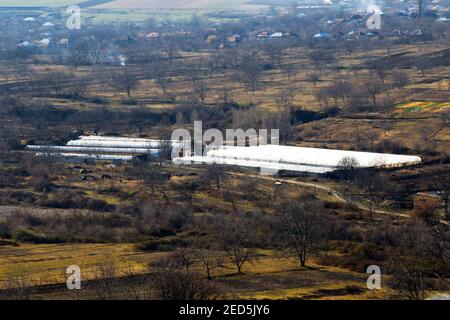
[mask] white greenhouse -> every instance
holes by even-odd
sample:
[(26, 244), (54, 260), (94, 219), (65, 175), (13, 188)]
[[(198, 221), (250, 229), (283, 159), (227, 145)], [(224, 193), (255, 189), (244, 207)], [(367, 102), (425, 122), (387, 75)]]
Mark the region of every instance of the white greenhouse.
[[(150, 139), (134, 138), (112, 137), (88, 136), (82, 136), (76, 140), (72, 140), (67, 143), (67, 146), (90, 147), (117, 148), (143, 148), (152, 149), (159, 148), (162, 144), (161, 140)], [(176, 145), (180, 143), (172, 140), (171, 145)]]
[(337, 170), (343, 159), (351, 159), (359, 168), (382, 167), (398, 167), (418, 164), (422, 161), (420, 157), (414, 156), (361, 152), (299, 147), (268, 145), (263, 146), (245, 147), (224, 147), (217, 150), (212, 150), (207, 152), (206, 156), (191, 156), (174, 159), (174, 162), (179, 164), (202, 163), (212, 164), (211, 163), (276, 170), (281, 170), (298, 172), (325, 173)]
[(80, 159), (87, 160), (108, 161), (121, 161), (128, 162), (133, 160), (133, 156), (117, 155), (109, 155), (93, 154), (71, 153), (37, 153), (36, 156), (45, 156), (56, 157), (56, 158), (60, 157), (66, 159)]
[[(90, 136), (82, 136), (78, 139), (69, 141), (66, 146), (55, 146), (27, 145), (26, 150), (37, 152), (36, 156), (49, 156), (61, 158), (69, 161), (74, 160), (80, 161), (83, 160), (89, 161), (93, 160), (102, 161), (109, 161), (126, 162), (131, 161), (136, 158), (148, 159), (150, 155), (156, 157), (160, 154), (160, 150), (163, 143), (159, 140), (135, 138), (112, 137)], [(176, 145), (176, 142), (171, 142), (172, 145)]]
[(49, 152), (64, 152), (75, 153), (79, 152), (87, 154), (123, 154), (135, 155), (146, 154), (158, 154), (158, 149), (144, 148), (118, 148), (88, 147), (66, 146), (48, 146), (30, 145), (25, 148), (30, 151)]

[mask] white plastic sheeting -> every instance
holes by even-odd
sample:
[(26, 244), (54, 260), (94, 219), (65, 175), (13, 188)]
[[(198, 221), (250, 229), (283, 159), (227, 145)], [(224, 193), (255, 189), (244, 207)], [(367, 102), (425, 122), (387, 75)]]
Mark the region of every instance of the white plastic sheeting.
[(133, 160), (133, 156), (116, 155), (99, 155), (93, 154), (71, 153), (43, 153), (41, 152), (36, 154), (36, 156), (41, 156), (60, 157), (68, 159), (73, 158), (85, 159), (89, 159), (101, 161), (131, 161)]
[(78, 152), (87, 153), (92, 154), (90, 153), (121, 154), (135, 155), (150, 154), (159, 154), (158, 149), (142, 148), (113, 148), (91, 147), (65, 146), (48, 146), (30, 145), (25, 148), (28, 150), (37, 151), (62, 152)]
[(192, 164), (218, 164), (235, 166), (266, 169), (268, 172), (275, 171), (282, 171), (305, 172), (317, 174), (322, 174), (334, 171), (334, 168), (327, 167), (313, 166), (301, 165), (285, 164), (272, 162), (262, 161), (240, 160), (223, 158), (195, 156), (190, 157), (175, 158), (173, 162), (176, 164), (183, 164), (187, 165)]
[[(37, 156), (45, 156), (45, 155), (65, 158), (88, 159), (108, 161), (133, 161), (133, 156), (140, 155), (146, 155), (150, 154), (157, 156), (161, 147), (162, 141), (158, 140), (135, 138), (113, 137), (89, 136), (82, 136), (78, 139), (69, 141), (66, 146), (52, 146), (28, 145), (25, 149), (32, 151), (37, 151)], [(176, 142), (172, 142), (172, 145), (176, 145)]]
[(128, 141), (96, 140), (73, 140), (68, 142), (67, 146), (90, 147), (94, 147), (117, 148), (158, 148), (161, 144), (158, 142), (132, 142)]
[[(161, 140), (134, 138), (112, 137), (90, 136), (81, 136), (80, 139), (72, 140), (67, 143), (68, 146), (89, 147), (121, 148), (148, 148), (152, 149), (159, 148), (162, 144)], [(180, 142), (175, 141), (171, 141), (171, 145), (179, 145)]]
[(155, 139), (139, 138), (117, 137), (109, 136), (98, 136), (92, 135), (90, 136), (81, 136), (77, 139), (80, 140), (99, 140), (118, 141), (126, 141), (145, 142), (151, 141), (155, 142), (159, 142), (160, 141)]
[(202, 163), (216, 163), (249, 167), (256, 167), (274, 170), (282, 170), (317, 173), (324, 173), (333, 171), (337, 169), (342, 159), (349, 158), (354, 159), (360, 168), (379, 167), (393, 167), (417, 164), (421, 163), (421, 158), (416, 156), (399, 155), (350, 151), (299, 147), (268, 145), (263, 146), (247, 147), (224, 147), (218, 150), (210, 150), (205, 157), (198, 156), (190, 157), (186, 157), (174, 159), (174, 163), (189, 163), (193, 162)]

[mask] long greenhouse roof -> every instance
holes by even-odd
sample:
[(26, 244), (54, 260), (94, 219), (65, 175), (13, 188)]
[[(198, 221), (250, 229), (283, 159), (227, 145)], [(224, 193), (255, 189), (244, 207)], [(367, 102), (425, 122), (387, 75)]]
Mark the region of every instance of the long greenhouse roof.
[(317, 173), (324, 173), (336, 170), (343, 159), (350, 158), (354, 160), (358, 167), (364, 168), (373, 167), (386, 167), (410, 165), (421, 163), (421, 158), (416, 156), (376, 153), (349, 151), (329, 149), (268, 145), (263, 146), (245, 147), (225, 147), (207, 152), (206, 157), (199, 156), (179, 158), (175, 159), (175, 162), (182, 163), (196, 162), (197, 163), (217, 163), (249, 167), (258, 167), (276, 170), (282, 170)]

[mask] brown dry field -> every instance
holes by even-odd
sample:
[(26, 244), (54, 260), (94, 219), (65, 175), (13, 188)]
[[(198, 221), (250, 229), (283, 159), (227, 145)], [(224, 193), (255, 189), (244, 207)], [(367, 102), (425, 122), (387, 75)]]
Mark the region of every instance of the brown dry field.
[[(324, 107), (318, 103), (314, 94), (316, 90), (327, 86), (338, 80), (349, 79), (357, 81), (371, 77), (367, 69), (357, 70), (347, 69), (338, 73), (331, 70), (324, 70), (316, 89), (307, 79), (308, 74), (317, 71), (307, 58), (309, 50), (299, 49), (291, 49), (284, 56), (285, 60), (284, 64), (291, 64), (295, 69), (295, 73), (290, 80), (282, 70), (276, 69), (263, 72), (260, 78), (261, 88), (253, 94), (245, 87), (235, 80), (230, 73), (217, 74), (207, 79), (211, 90), (206, 100), (207, 104), (213, 104), (220, 99), (222, 86), (231, 89), (231, 98), (239, 104), (250, 104), (267, 111), (277, 112), (276, 98), (289, 86), (295, 87), (298, 91), (293, 104), (308, 110), (320, 110)], [(411, 78), (412, 82), (403, 93), (394, 88), (386, 92), (404, 102), (423, 101), (450, 101), (450, 93), (447, 89), (450, 83), (450, 67), (439, 67), (429, 71), (424, 79), (418, 70), (408, 68), (408, 73)], [(441, 51), (445, 46), (433, 46), (425, 47), (414, 45), (392, 47), (392, 54), (406, 52), (406, 57), (414, 57), (420, 55)], [(171, 83), (168, 87), (170, 92), (179, 99), (186, 98), (186, 92), (192, 89), (192, 82), (181, 77), (170, 77)], [(136, 98), (144, 98), (160, 95), (161, 91), (155, 83), (147, 81), (141, 81), (141, 86), (132, 94)], [(363, 65), (367, 62), (363, 53), (355, 53), (352, 57), (346, 56), (338, 56), (342, 66), (349, 68)], [(104, 95), (117, 101), (121, 98), (125, 98), (125, 94), (100, 86), (92, 88), (92, 94)], [(387, 55), (385, 51), (371, 51), (367, 56), (379, 58)], [(430, 83), (425, 83), (425, 79), (436, 79)]]
[[(440, 126), (439, 113), (450, 108), (450, 67), (441, 66), (428, 71), (424, 78), (417, 69), (406, 69), (412, 81), (404, 90), (393, 88), (383, 93), (395, 99), (401, 105), (393, 110), (392, 118), (388, 121), (380, 113), (373, 119), (366, 114), (357, 115), (359, 119), (352, 119), (341, 116), (301, 125), (298, 128), (302, 135), (302, 144), (317, 147), (348, 148), (352, 146), (356, 130), (363, 131), (372, 127), (379, 135), (380, 140), (385, 138), (401, 140), (407, 147), (413, 147), (420, 139), (420, 129), (425, 123)], [(360, 51), (351, 56), (345, 55), (338, 56), (340, 63), (347, 68), (339, 73), (329, 70), (324, 71), (316, 87), (306, 79), (308, 75), (316, 71), (316, 67), (307, 60), (308, 50), (302, 49), (291, 49), (285, 55), (284, 63), (294, 66), (295, 72), (290, 80), (280, 68), (263, 72), (260, 78), (262, 86), (253, 94), (244, 86), (235, 80), (232, 73), (215, 74), (207, 79), (210, 90), (205, 102), (213, 107), (221, 98), (223, 86), (231, 89), (230, 98), (237, 103), (244, 105), (252, 105), (261, 112), (275, 113), (279, 111), (276, 100), (287, 87), (292, 86), (298, 90), (293, 103), (296, 108), (315, 111), (322, 111), (325, 105), (320, 105), (315, 96), (316, 90), (327, 87), (335, 81), (350, 79), (357, 83), (371, 77), (369, 70), (360, 67), (366, 63), (367, 56), (371, 58), (379, 58), (387, 56), (385, 50), (371, 50), (366, 57)], [(139, 87), (132, 94), (139, 102), (139, 107), (162, 111), (173, 108), (189, 99), (188, 92), (193, 90), (191, 81), (182, 76), (171, 76), (167, 92), (177, 98), (174, 103), (157, 101), (162, 94), (161, 89), (152, 81), (141, 81)], [(127, 95), (102, 84), (91, 86), (89, 94), (110, 99), (112, 108), (131, 109), (136, 107), (120, 104)], [(447, 47), (443, 46), (404, 45), (392, 47), (391, 54), (405, 53), (404, 57), (411, 58), (439, 51)], [(60, 99), (51, 100), (56, 106), (87, 109), (96, 108), (96, 104)], [(438, 151), (450, 153), (450, 133), (443, 129), (436, 137), (439, 142)], [(412, 108), (419, 102), (434, 103), (438, 102), (443, 105), (438, 108)], [(203, 53), (196, 55), (189, 54), (189, 59), (195, 59), (206, 55)], [(88, 73), (90, 68), (80, 68), (77, 72)], [(335, 105), (330, 101), (329, 106)], [(390, 81), (388, 76), (386, 83)]]
[[(393, 291), (386, 287), (381, 290), (371, 291), (366, 288), (367, 275), (335, 267), (328, 267), (320, 265), (313, 259), (307, 268), (299, 268), (297, 259), (286, 253), (267, 250), (258, 250), (253, 255), (251, 260), (244, 266), (242, 275), (237, 275), (231, 265), (227, 264), (220, 268), (213, 271), (214, 280), (218, 286), (224, 287), (226, 293), (224, 298), (233, 299), (354, 299), (362, 300), (386, 298), (394, 296)], [(73, 263), (81, 267), (83, 280), (98, 279), (102, 265), (114, 263), (120, 270), (117, 276), (137, 275), (152, 271), (148, 264), (166, 255), (165, 252), (148, 253), (137, 251), (133, 244), (85, 244), (63, 245), (31, 245), (25, 244), (18, 247), (0, 247), (0, 288), (5, 288), (8, 284), (4, 277), (9, 275), (20, 276), (28, 285), (44, 285), (64, 283), (67, 278), (65, 268)], [(38, 295), (39, 299), (53, 298), (62, 299), (71, 297), (71, 292), (60, 288), (55, 292)], [(92, 292), (82, 290), (80, 298), (96, 298)], [(197, 265), (198, 272), (203, 272)]]

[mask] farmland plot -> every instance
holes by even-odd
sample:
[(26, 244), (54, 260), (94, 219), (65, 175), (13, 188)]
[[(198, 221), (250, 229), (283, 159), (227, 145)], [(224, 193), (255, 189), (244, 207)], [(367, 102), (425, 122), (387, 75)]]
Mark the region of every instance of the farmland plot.
[(121, 272), (132, 270), (137, 273), (145, 271), (148, 263), (161, 256), (161, 253), (145, 253), (136, 251), (133, 244), (43, 244), (39, 245), (31, 244), (23, 244), (17, 247), (7, 246), (0, 246), (0, 289), (7, 287), (8, 277), (12, 276), (21, 276), (31, 283), (36, 284), (40, 284), (59, 283), (64, 282), (67, 277), (65, 272), (67, 267), (71, 265), (77, 265), (81, 268), (85, 280), (94, 278), (99, 267), (104, 263), (113, 261), (118, 267)]
[(247, 0), (232, 0), (228, 1), (222, 0), (175, 0), (171, 1), (155, 0), (115, 0), (96, 7), (98, 8), (111, 9), (218, 9), (235, 8), (245, 4)]

